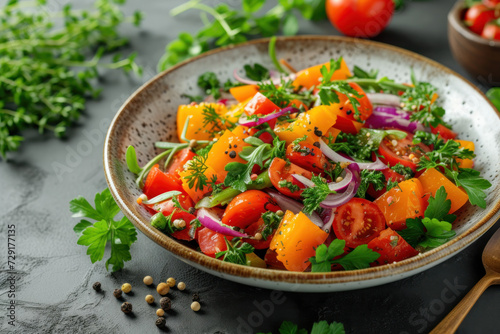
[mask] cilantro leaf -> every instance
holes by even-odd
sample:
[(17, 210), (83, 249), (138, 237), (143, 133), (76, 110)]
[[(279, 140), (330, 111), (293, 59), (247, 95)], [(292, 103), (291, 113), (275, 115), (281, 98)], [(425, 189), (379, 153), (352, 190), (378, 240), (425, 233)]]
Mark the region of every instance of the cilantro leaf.
[(330, 190), (330, 189), (324, 179), (320, 176), (313, 175), (311, 180), (315, 185), (314, 187), (306, 188), (302, 193), (303, 200), (304, 206), (302, 211), (307, 214), (312, 214), (313, 211), (319, 208), (321, 202), (324, 201), (329, 194), (334, 194), (337, 192)]
[(357, 247), (351, 252), (340, 258), (334, 259), (344, 253), (345, 241), (340, 239), (336, 239), (327, 247), (324, 243), (316, 248), (316, 256), (309, 259), (312, 265), (311, 270), (313, 272), (331, 272), (331, 264), (339, 264), (346, 270), (351, 270), (368, 268), (371, 263), (379, 258), (380, 254), (368, 248), (367, 245), (361, 245)]
[(76, 243), (87, 247), (87, 253), (92, 263), (102, 260), (105, 253), (106, 246), (109, 241), (111, 252), (110, 258), (106, 262), (106, 267), (107, 271), (110, 264), (113, 266), (113, 272), (123, 268), (125, 262), (131, 260), (130, 247), (137, 239), (137, 233), (133, 224), (125, 216), (119, 221), (115, 221), (114, 218), (120, 211), (109, 190), (110, 189), (106, 189), (100, 193), (97, 193), (95, 197), (95, 207), (94, 209), (84, 197), (78, 197), (70, 202), (70, 210), (73, 214), (73, 217), (85, 217), (98, 221), (93, 224), (86, 220), (82, 220), (74, 226), (74, 231), (82, 234)]

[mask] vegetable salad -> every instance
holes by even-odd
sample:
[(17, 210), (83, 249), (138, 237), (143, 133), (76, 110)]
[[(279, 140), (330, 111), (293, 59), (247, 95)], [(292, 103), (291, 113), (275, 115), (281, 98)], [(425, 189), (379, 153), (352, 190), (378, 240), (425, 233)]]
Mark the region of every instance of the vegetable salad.
[(177, 121), (178, 142), (156, 142), (155, 147), (165, 150), (143, 167), (139, 166), (132, 145), (127, 150), (127, 163), (131, 172), (137, 174), (137, 184), (144, 192), (136, 201), (152, 213), (151, 225), (177, 239), (191, 243), (206, 255), (236, 264), (296, 271), (322, 272), (359, 269), (401, 261), (443, 244), (455, 236), (452, 226), (458, 210), (465, 205), (486, 206), (485, 190), (492, 185), (474, 169), (474, 142), (459, 139), (443, 118), (445, 111), (438, 103), (438, 90), (430, 84), (412, 79), (412, 83), (397, 83), (385, 77), (379, 78), (377, 71), (365, 71), (356, 66), (352, 68), (341, 58), (298, 71), (285, 61), (276, 59), (272, 39), (269, 50), (277, 70), (270, 70), (259, 64), (244, 65), (245, 78), (235, 70), (235, 82), (221, 83), (214, 73), (208, 72), (199, 77), (198, 84), (209, 96), (185, 96), (193, 102), (178, 106)]

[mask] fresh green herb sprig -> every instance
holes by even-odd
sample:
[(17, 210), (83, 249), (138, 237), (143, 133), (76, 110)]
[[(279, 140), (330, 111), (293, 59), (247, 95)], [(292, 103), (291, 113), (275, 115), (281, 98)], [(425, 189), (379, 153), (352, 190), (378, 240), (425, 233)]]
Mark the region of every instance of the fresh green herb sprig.
[(226, 237), (224, 237), (227, 248), (227, 250), (219, 252), (215, 254), (216, 258), (219, 258), (223, 256), (222, 261), (227, 262), (243, 265), (247, 265), (246, 254), (250, 254), (254, 251), (254, 247), (249, 244), (238, 239), (232, 242), (228, 241)]
[(314, 100), (312, 92), (312, 89), (303, 91), (299, 93), (297, 93), (292, 80), (281, 79), (281, 84), (278, 86), (271, 82), (267, 82), (259, 83), (259, 92), (265, 96), (278, 106), (278, 107), (283, 108), (289, 106), (292, 100), (298, 100), (302, 102), (307, 105), (310, 105)]
[[(304, 329), (300, 329), (297, 325), (293, 323), (288, 321), (284, 321), (281, 325), (279, 329), (279, 334), (345, 334), (344, 324), (336, 322), (329, 323), (323, 319), (323, 321), (315, 322), (312, 327), (310, 332)], [(257, 333), (260, 334), (265, 334), (265, 333)], [(266, 333), (269, 334), (273, 333)]]
[(97, 221), (93, 224), (87, 220), (83, 219), (75, 225), (74, 230), (76, 233), (81, 235), (77, 242), (80, 245), (88, 247), (87, 252), (92, 263), (102, 260), (105, 252), (106, 246), (110, 246), (110, 255), (105, 264), (107, 270), (109, 270), (109, 265), (112, 265), (112, 271), (116, 271), (124, 268), (124, 262), (131, 260), (130, 247), (137, 239), (137, 233), (133, 224), (125, 217), (115, 222), (114, 217), (121, 211), (107, 188), (104, 191), (97, 193), (94, 200), (95, 208), (83, 197), (78, 197), (70, 202), (70, 210), (73, 214), (72, 217), (83, 217)]
[(487, 96), (496, 108), (500, 111), (500, 88), (498, 87), (494, 88), (492, 88), (488, 90), (486, 94)]
[(165, 53), (160, 60), (158, 66), (159, 72), (177, 63), (207, 51), (211, 48), (241, 43), (258, 36), (269, 37), (277, 34), (281, 31), (284, 35), (295, 35), (299, 29), (297, 17), (298, 12), (304, 19), (313, 20), (326, 19), (325, 0), (279, 1), (277, 5), (264, 13), (259, 14), (266, 1), (262, 0), (242, 0), (240, 8), (233, 8), (226, 4), (222, 3), (214, 7), (210, 7), (201, 0), (191, 0), (171, 10), (170, 15), (176, 16), (188, 10), (194, 9), (201, 12), (201, 17), (204, 27), (194, 35), (184, 32), (179, 34), (178, 38), (167, 45)]
[(101, 62), (102, 55), (126, 44), (127, 40), (119, 35), (117, 31), (120, 24), (128, 21), (138, 25), (141, 19), (141, 14), (137, 13), (132, 17), (125, 17), (116, 4), (124, 1), (99, 0), (95, 1), (95, 10), (90, 11), (73, 9), (68, 4), (58, 12), (50, 11), (46, 0), (24, 1), (10, 0), (0, 11), (0, 154), (5, 160), (7, 152), (18, 150), (24, 139), (23, 134), (25, 130), (36, 129), (42, 134), (51, 131), (57, 138), (66, 135), (68, 128), (76, 122), (85, 107), (86, 98), (96, 98), (100, 93), (94, 82), (98, 76), (98, 69), (121, 69), (127, 72), (133, 71), (140, 74), (142, 70), (135, 62), (135, 53), (122, 60), (118, 54), (110, 63)]
[(224, 131), (226, 129), (231, 129), (235, 127), (235, 124), (222, 116), (216, 112), (215, 108), (211, 105), (207, 105), (202, 109), (203, 122), (203, 126), (205, 130), (213, 134)]
[(437, 247), (451, 240), (457, 234), (452, 229), (452, 224), (455, 220), (456, 216), (448, 213), (451, 207), (451, 202), (447, 197), (446, 189), (442, 186), (436, 192), (435, 197), (429, 197), (429, 205), (424, 214), (424, 218), (406, 219), (406, 229), (398, 231), (399, 235), (413, 247), (424, 250)]
[(303, 200), (304, 206), (302, 211), (307, 214), (312, 214), (312, 212), (319, 208), (321, 202), (324, 201), (329, 194), (334, 194), (337, 192), (330, 190), (325, 180), (321, 176), (317, 175), (313, 175), (311, 179), (315, 186), (304, 189), (302, 193)]
[(345, 240), (335, 239), (328, 247), (324, 244), (318, 246), (316, 250), (316, 255), (308, 260), (312, 263), (311, 272), (330, 272), (332, 264), (339, 264), (346, 270), (352, 270), (368, 268), (370, 264), (379, 258), (380, 254), (368, 248), (366, 244), (358, 246), (352, 251), (344, 256), (339, 258), (335, 258), (345, 253), (344, 252), (345, 244)]
[(272, 234), (279, 226), (283, 218), (283, 215), (279, 216), (276, 212), (268, 211), (264, 213), (261, 216), (264, 222), (264, 228), (261, 233), (263, 240), (267, 240), (268, 237), (272, 235)]
[(360, 198), (366, 198), (366, 192), (371, 184), (377, 192), (381, 190), (386, 186), (386, 179), (383, 173), (379, 171), (365, 169), (361, 171), (361, 180), (356, 196)]

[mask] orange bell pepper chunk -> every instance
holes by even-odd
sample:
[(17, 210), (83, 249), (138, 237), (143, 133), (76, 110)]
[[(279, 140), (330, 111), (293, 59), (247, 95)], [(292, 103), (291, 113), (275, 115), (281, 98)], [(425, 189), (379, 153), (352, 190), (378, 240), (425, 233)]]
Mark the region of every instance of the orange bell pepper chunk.
[(270, 249), (276, 251), (278, 260), (283, 263), (286, 269), (290, 271), (296, 271), (303, 272), (309, 265), (309, 258), (315, 255), (315, 248), (324, 243), (329, 235), (312, 222), (304, 213), (300, 212), (295, 216), (291, 211), (287, 211), (271, 242)]
[[(293, 87), (303, 87), (309, 90), (311, 87), (319, 85), (322, 77), (320, 70), (324, 65), (329, 71), (330, 67), (330, 61), (325, 63), (310, 67), (300, 71), (296, 74), (296, 78), (293, 82)], [(347, 66), (344, 60), (342, 58), (341, 67), (336, 71), (335, 71), (331, 79), (332, 80), (342, 80), (346, 79), (352, 75)]]
[(419, 217), (424, 215), (424, 203), (422, 199), (424, 195), (422, 185), (418, 179), (414, 178), (398, 183), (398, 186), (391, 189), (379, 197), (374, 202), (380, 209), (384, 215), (387, 225), (394, 230), (400, 230), (406, 228), (406, 219)]
[(297, 120), (292, 123), (285, 122), (277, 124), (274, 130), (279, 139), (286, 141), (288, 145), (294, 141), (295, 139), (307, 136), (306, 142), (313, 144), (319, 140), (335, 123), (337, 119), (337, 116), (328, 112), (327, 106), (317, 106), (306, 112), (300, 114), (297, 118)]
[(222, 136), (217, 140), (210, 150), (206, 161), (206, 165), (212, 168), (217, 174), (217, 179), (223, 182), (228, 172), (224, 170), (225, 166), (231, 162), (236, 162), (245, 163), (247, 162), (238, 156), (245, 146), (249, 146), (249, 144), (245, 143), (242, 139), (234, 134), (227, 129)]
[[(212, 139), (213, 135), (209, 130), (213, 127), (209, 124), (205, 127), (204, 122), (203, 110), (207, 107), (213, 107), (218, 115), (223, 115), (228, 111), (225, 105), (218, 103), (199, 103), (201, 104), (189, 105), (181, 105), (178, 107), (177, 118), (177, 134), (180, 142), (185, 142), (181, 138), (185, 123), (188, 117), (190, 117), (186, 134), (186, 138), (198, 140), (208, 140)], [(220, 124), (220, 127), (224, 128), (225, 127)]]
[(418, 177), (422, 185), (424, 193), (431, 193), (434, 197), (437, 190), (443, 185), (445, 189), (447, 194), (447, 199), (450, 199), (451, 203), (450, 214), (454, 212), (464, 205), (468, 200), (468, 196), (465, 191), (459, 188), (444, 175), (435, 169), (427, 169), (423, 174)]
[[(460, 148), (464, 148), (470, 150), (474, 152), (475, 150), (475, 146), (474, 142), (470, 141), (462, 140), (454, 140), (459, 143), (460, 147)], [(464, 168), (472, 168), (474, 164), (473, 160), (471, 159), (457, 159), (457, 162), (459, 162), (459, 167)]]
[(251, 98), (259, 91), (259, 87), (256, 85), (245, 85), (241, 86), (237, 86), (229, 89), (230, 94), (239, 102), (243, 102)]
[[(187, 177), (192, 174), (190, 170), (185, 170), (178, 173), (182, 182), (182, 186), (183, 190), (187, 193), (194, 203), (196, 203), (207, 193), (213, 189), (208, 185), (199, 189), (196, 187), (196, 183), (191, 189), (189, 186)], [(207, 177), (208, 181), (207, 183), (211, 181), (213, 177), (213, 175), (217, 176), (217, 173), (209, 166), (203, 174)]]
[(237, 127), (231, 130), (232, 133), (238, 137), (242, 139), (244, 139), (250, 136), (249, 129), (250, 128), (240, 125), (237, 126)]

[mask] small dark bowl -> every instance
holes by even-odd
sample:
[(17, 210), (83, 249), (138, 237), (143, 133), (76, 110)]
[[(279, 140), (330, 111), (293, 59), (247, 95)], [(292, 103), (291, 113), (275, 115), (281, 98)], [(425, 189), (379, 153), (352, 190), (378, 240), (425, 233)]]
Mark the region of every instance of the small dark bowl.
[(489, 86), (500, 86), (500, 41), (490, 40), (483, 38), (467, 28), (463, 21), (466, 9), (464, 1), (458, 1), (451, 10), (448, 15), (448, 39), (454, 58), (478, 81)]

